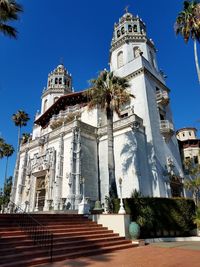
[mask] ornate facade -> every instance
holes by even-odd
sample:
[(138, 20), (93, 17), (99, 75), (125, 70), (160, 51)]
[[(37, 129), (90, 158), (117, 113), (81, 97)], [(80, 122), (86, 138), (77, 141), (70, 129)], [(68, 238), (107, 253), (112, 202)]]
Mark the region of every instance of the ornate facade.
[[(72, 79), (63, 65), (59, 65), (48, 77), (47, 86), (42, 95), (41, 113), (36, 115), (32, 138), (25, 144), (21, 145), (15, 169), (15, 179), (11, 200), (22, 207), (27, 203), (29, 211), (50, 210), (77, 209), (83, 194), (83, 186), (85, 186), (85, 194), (90, 200), (91, 205), (99, 198), (103, 203), (108, 191), (107, 141), (107, 132), (106, 117), (103, 111), (97, 108), (91, 112), (87, 110), (87, 100), (82, 92), (72, 92)], [(122, 177), (122, 191), (123, 197), (129, 197), (135, 188), (144, 195), (160, 197), (170, 197), (173, 193), (169, 173), (173, 172), (178, 178), (183, 176), (178, 146), (173, 125), (169, 96), (170, 90), (166, 85), (164, 75), (159, 71), (156, 56), (156, 51), (153, 41), (147, 37), (145, 24), (140, 18), (126, 12), (115, 26), (110, 51), (110, 68), (117, 76), (127, 77), (130, 83), (130, 92), (136, 96), (131, 102), (122, 108), (120, 118), (115, 113), (114, 120), (114, 141), (116, 180), (118, 191), (119, 189), (119, 178)], [(173, 162), (173, 171), (171, 167)]]

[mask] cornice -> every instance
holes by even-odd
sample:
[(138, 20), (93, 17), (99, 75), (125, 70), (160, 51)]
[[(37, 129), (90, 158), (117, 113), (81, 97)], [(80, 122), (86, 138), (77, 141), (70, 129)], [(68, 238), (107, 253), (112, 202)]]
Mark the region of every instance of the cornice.
[(111, 47), (110, 52), (112, 52), (117, 49), (124, 44), (130, 42), (134, 43), (135, 42), (144, 42), (142, 43), (146, 42), (156, 53), (156, 49), (154, 45), (146, 36), (147, 35), (143, 35), (139, 34), (141, 35), (127, 35), (118, 40), (113, 42), (112, 44), (111, 42)]
[(133, 72), (125, 77), (129, 80), (130, 80), (135, 77), (136, 77), (142, 74), (146, 74), (153, 80), (157, 83), (158, 83), (161, 88), (169, 92), (170, 92), (170, 89), (164, 84), (154, 75), (147, 69), (147, 68), (143, 67), (139, 69), (138, 70)]
[(46, 90), (45, 90), (43, 94), (42, 93), (42, 97), (43, 97), (49, 94), (54, 93), (63, 93), (63, 95), (66, 91), (66, 89), (64, 88), (51, 88)]
[(129, 42), (146, 42), (147, 40), (146, 36), (144, 35), (135, 35), (133, 36), (127, 35), (122, 38), (118, 40), (111, 44), (111, 47), (110, 52), (112, 52), (118, 48), (122, 45)]

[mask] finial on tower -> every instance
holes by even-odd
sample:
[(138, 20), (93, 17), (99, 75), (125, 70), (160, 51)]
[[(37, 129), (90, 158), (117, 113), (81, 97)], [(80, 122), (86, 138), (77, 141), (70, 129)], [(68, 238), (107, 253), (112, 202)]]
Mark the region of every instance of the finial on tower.
[(64, 62), (63, 57), (60, 57), (59, 61), (60, 65), (64, 65)]
[(129, 5), (127, 5), (124, 10), (126, 14), (127, 12), (128, 14), (128, 11)]

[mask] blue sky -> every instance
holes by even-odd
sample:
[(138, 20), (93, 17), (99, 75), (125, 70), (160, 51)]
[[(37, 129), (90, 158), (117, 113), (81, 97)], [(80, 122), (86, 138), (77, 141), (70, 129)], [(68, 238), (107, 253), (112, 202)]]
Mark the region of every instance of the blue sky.
[[(182, 0), (162, 0), (143, 1), (139, 0), (103, 0), (99, 1), (89, 0), (20, 0), (25, 12), (21, 14), (19, 22), (14, 23), (19, 32), (18, 40), (12, 40), (0, 34), (0, 134), (9, 144), (17, 145), (17, 130), (10, 117), (19, 109), (23, 109), (32, 117), (27, 127), (23, 128), (22, 132), (31, 132), (35, 113), (40, 107), (40, 99), (42, 90), (46, 83), (48, 73), (56, 67), (62, 59), (66, 67), (72, 75), (75, 92), (87, 88), (89, 79), (96, 77), (99, 71), (108, 67), (110, 43), (112, 36), (114, 23), (123, 15), (125, 6), (129, 5), (129, 11), (140, 16), (147, 25), (148, 36), (153, 39), (158, 50), (157, 54), (159, 67), (168, 75), (166, 82), (171, 91), (171, 105), (176, 129), (187, 126), (200, 127), (200, 112), (198, 107), (199, 103), (200, 90), (195, 69), (192, 42), (186, 45), (180, 37), (176, 37), (173, 28), (174, 22), (178, 12), (182, 9)], [(5, 160), (0, 160), (0, 187), (3, 182), (5, 166)], [(16, 154), (9, 159), (9, 170), (8, 175), (13, 175), (14, 165)]]

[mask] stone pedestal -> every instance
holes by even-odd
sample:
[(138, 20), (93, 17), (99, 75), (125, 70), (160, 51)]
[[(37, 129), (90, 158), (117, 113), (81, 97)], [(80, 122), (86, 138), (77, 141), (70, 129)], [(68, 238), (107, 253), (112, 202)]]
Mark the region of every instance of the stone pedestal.
[(79, 203), (78, 208), (78, 214), (90, 214), (90, 206), (87, 201), (83, 198), (84, 199), (80, 202), (82, 203)]

